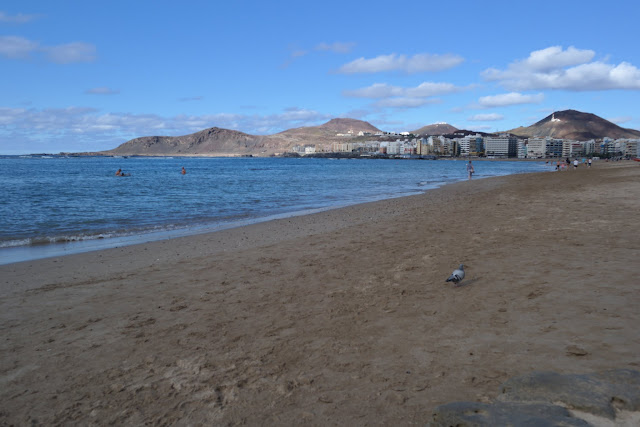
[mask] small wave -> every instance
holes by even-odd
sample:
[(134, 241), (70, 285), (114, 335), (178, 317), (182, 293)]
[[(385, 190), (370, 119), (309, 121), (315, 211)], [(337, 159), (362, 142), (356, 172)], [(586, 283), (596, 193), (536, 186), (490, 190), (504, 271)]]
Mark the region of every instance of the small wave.
[(27, 246), (31, 244), (31, 240), (33, 239), (28, 239), (12, 240), (1, 242), (0, 243), (0, 248), (7, 248), (12, 247)]
[(0, 242), (0, 248), (6, 248), (24, 246), (31, 246), (73, 242), (93, 240), (115, 237), (117, 234), (107, 233), (102, 233), (98, 234), (92, 235), (79, 234), (81, 235), (63, 236), (53, 236), (35, 237), (31, 238), (10, 240), (2, 242)]

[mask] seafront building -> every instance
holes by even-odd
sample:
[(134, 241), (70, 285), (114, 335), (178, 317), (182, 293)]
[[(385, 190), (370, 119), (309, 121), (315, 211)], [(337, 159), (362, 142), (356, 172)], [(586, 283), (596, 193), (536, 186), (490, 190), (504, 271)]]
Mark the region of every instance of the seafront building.
[(547, 138), (529, 138), (526, 146), (527, 154), (527, 158), (539, 159), (547, 157)]
[(505, 135), (499, 136), (489, 136), (484, 139), (485, 151), (485, 156), (492, 158), (513, 158), (517, 157), (518, 150), (517, 149), (517, 138), (513, 136)]
[[(548, 137), (519, 138), (510, 134), (491, 135), (458, 133), (450, 135), (433, 135), (416, 137), (407, 132), (397, 133), (378, 133), (360, 132), (356, 134), (351, 131), (344, 134), (336, 134), (343, 140), (333, 143), (310, 145), (295, 145), (291, 151), (299, 155), (312, 155), (316, 153), (348, 153), (365, 156), (379, 155), (405, 157), (409, 156), (430, 157), (474, 157), (535, 159), (554, 158), (570, 158), (600, 156), (609, 157), (618, 157), (622, 156), (635, 157), (640, 156), (640, 139), (618, 139), (604, 138), (601, 142), (593, 140), (583, 141), (566, 140)], [(362, 137), (372, 138), (363, 142)], [(397, 137), (394, 141), (389, 139)]]

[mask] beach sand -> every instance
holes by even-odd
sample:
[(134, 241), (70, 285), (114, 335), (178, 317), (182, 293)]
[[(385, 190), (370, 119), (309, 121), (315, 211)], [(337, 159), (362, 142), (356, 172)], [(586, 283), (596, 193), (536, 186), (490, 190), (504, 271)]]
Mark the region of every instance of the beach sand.
[[(461, 400), (486, 402), (495, 399), (501, 383), (511, 377), (535, 371), (582, 373), (619, 368), (640, 369), (640, 166), (634, 162), (600, 163), (586, 170), (517, 175), (461, 182), (414, 196), (360, 205), (207, 234), (100, 251), (0, 266), (0, 424), (49, 424), (305, 425), (425, 424), (438, 404)], [(461, 262), (466, 266), (466, 279), (456, 286), (444, 281)]]

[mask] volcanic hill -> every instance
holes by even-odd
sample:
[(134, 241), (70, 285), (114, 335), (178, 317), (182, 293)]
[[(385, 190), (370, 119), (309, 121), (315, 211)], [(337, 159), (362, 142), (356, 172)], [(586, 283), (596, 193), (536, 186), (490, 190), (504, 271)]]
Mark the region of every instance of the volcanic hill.
[(247, 134), (242, 132), (214, 127), (188, 135), (174, 137), (164, 136), (152, 136), (136, 138), (126, 142), (114, 149), (98, 153), (108, 155), (141, 155), (146, 156), (183, 155), (208, 155), (223, 156), (246, 155), (268, 155), (290, 151), (296, 145), (306, 145), (328, 144), (345, 141), (345, 137), (336, 134), (350, 134), (357, 135), (360, 131), (374, 133), (380, 130), (367, 122), (353, 119), (337, 118), (319, 126), (294, 128), (277, 134), (264, 136)]
[(581, 141), (593, 139), (600, 139), (607, 137), (616, 139), (621, 138), (640, 138), (640, 131), (636, 130), (623, 128), (609, 121), (590, 113), (585, 113), (574, 110), (564, 110), (552, 114), (532, 125), (528, 127), (521, 127), (508, 131), (508, 132), (521, 137), (532, 138), (538, 138), (550, 137), (560, 139), (568, 139)]
[(410, 132), (415, 135), (445, 135), (454, 134), (458, 129), (453, 126), (446, 123), (437, 123), (425, 126), (424, 126), (419, 129)]

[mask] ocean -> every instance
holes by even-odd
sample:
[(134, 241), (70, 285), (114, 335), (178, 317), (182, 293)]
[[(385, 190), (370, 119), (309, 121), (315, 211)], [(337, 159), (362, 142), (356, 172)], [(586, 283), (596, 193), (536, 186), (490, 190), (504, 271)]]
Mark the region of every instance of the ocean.
[[(307, 213), (354, 204), (415, 194), (449, 183), (466, 179), (466, 160), (421, 160), (274, 158), (71, 157), (35, 156), (0, 156), (0, 264), (74, 253), (212, 231), (280, 217)], [(551, 170), (544, 162), (498, 161), (475, 162), (475, 179), (492, 176)], [(114, 176), (118, 169), (131, 176)], [(182, 166), (188, 173), (180, 174)]]

